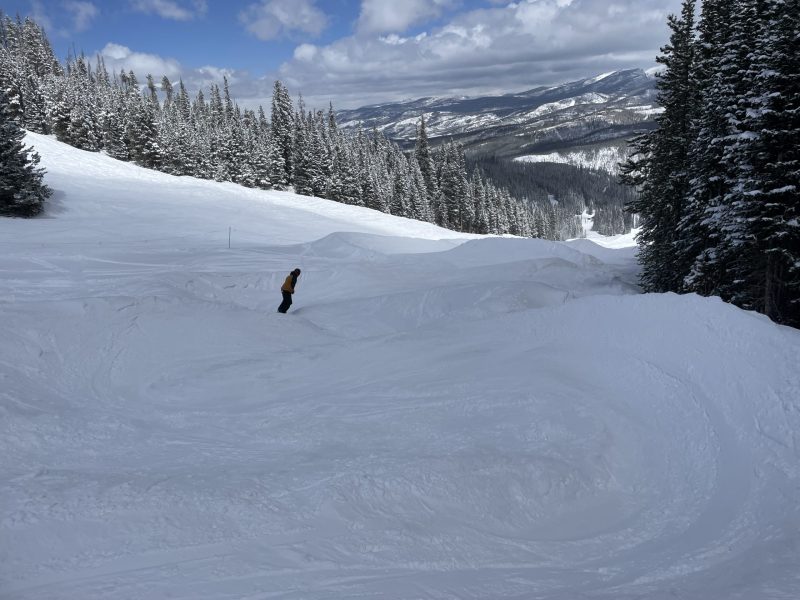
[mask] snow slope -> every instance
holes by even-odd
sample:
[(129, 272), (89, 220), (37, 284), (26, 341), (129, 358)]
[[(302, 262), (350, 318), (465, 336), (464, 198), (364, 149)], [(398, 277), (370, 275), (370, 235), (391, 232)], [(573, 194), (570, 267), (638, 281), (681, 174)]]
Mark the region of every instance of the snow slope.
[[(800, 333), (711, 299), (637, 294), (633, 248), (604, 248), (586, 239), (564, 244), (532, 240), (462, 237), (430, 226), (321, 200), (157, 174), (31, 135), (59, 197), (47, 218), (0, 221), (0, 599), (290, 599), (369, 598), (398, 599), (797, 599), (800, 588)], [(275, 314), (281, 279), (296, 265), (304, 269), (290, 314)], [(227, 226), (233, 227), (233, 248), (227, 249)]]
[(516, 157), (513, 161), (535, 163), (552, 163), (569, 164), (577, 167), (607, 171), (613, 174), (619, 173), (619, 164), (627, 159), (628, 151), (625, 147), (610, 146), (594, 149), (569, 152), (555, 152), (544, 154), (535, 154)]

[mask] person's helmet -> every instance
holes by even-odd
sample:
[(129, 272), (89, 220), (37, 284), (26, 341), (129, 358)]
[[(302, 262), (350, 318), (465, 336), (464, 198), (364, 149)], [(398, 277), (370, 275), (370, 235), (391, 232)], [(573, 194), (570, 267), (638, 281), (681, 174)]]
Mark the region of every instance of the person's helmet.
[(301, 270), (299, 268), (295, 268), (293, 272), (294, 273), (298, 275), (301, 274)]

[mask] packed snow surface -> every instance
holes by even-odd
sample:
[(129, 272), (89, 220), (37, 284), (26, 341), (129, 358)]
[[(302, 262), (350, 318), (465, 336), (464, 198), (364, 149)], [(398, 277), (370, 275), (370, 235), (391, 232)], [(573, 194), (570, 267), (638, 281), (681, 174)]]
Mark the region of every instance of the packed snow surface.
[[(315, 199), (158, 174), (32, 135), (57, 195), (44, 219), (0, 221), (0, 599), (105, 599), (591, 599), (796, 600), (800, 593), (800, 333), (711, 299), (637, 293), (633, 248), (603, 247), (587, 239), (565, 244), (502, 238), (467, 239), (431, 226)], [(291, 313), (276, 314), (280, 285), (290, 268), (303, 269)]]

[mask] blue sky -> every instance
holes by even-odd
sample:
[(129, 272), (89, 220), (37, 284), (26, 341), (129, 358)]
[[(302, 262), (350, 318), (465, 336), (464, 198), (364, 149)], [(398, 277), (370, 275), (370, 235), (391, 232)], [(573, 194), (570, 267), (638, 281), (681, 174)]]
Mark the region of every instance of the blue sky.
[(369, 0), (2, 0), (1, 10), (11, 15), (32, 16), (46, 27), (57, 54), (63, 58), (72, 47), (91, 56), (101, 52), (112, 69), (133, 69), (141, 77), (150, 72), (159, 80), (164, 73), (174, 80), (181, 76), (191, 88), (204, 87), (226, 75), (237, 98), (245, 106), (267, 101), (275, 77), (284, 80), (293, 92), (302, 92), (311, 105), (324, 106), (331, 99), (337, 107), (352, 107), (375, 102), (432, 95), (473, 95), (514, 91), (586, 77), (613, 69), (654, 66), (653, 57), (667, 39), (666, 14), (679, 10), (678, 0)]

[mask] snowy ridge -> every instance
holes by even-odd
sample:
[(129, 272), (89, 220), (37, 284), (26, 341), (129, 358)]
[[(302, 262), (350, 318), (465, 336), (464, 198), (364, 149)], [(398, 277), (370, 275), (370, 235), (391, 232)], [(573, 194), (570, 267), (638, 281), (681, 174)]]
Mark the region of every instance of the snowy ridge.
[(537, 117), (549, 114), (571, 108), (577, 105), (586, 104), (602, 104), (608, 101), (608, 96), (602, 94), (590, 93), (580, 95), (576, 97), (544, 104), (529, 112), (524, 116), (529, 117)]
[(570, 152), (555, 152), (544, 154), (525, 155), (513, 159), (519, 162), (542, 163), (542, 162), (551, 163), (569, 164), (574, 166), (598, 170), (604, 170), (614, 174), (619, 172), (619, 164), (628, 158), (628, 149), (617, 146), (611, 146), (594, 149)]
[[(58, 197), (46, 219), (0, 221), (0, 597), (13, 599), (230, 598), (543, 599), (788, 599), (800, 596), (797, 556), (800, 516), (800, 333), (717, 301), (692, 296), (640, 295), (635, 285), (634, 248), (606, 248), (588, 240), (560, 243), (521, 239), (462, 237), (429, 225), (321, 200), (154, 173), (31, 135)], [(304, 269), (291, 313), (275, 314), (280, 282), (295, 265)], [(227, 248), (227, 226), (234, 228), (232, 249)]]
[(606, 73), (592, 78), (505, 95), (468, 98), (421, 99), (340, 111), (337, 116), (343, 128), (375, 128), (399, 143), (411, 144), (415, 138), (420, 116), (425, 116), (428, 135), (433, 138), (455, 137), (458, 141), (479, 154), (493, 154), (510, 158), (543, 150), (569, 150), (591, 144), (618, 145), (649, 127), (649, 122), (661, 111), (656, 105), (655, 81), (643, 71), (634, 69)]
[(587, 80), (587, 82), (591, 83), (595, 83), (603, 80), (608, 78), (616, 73), (616, 71), (613, 71), (609, 72), (603, 73), (593, 78)]

